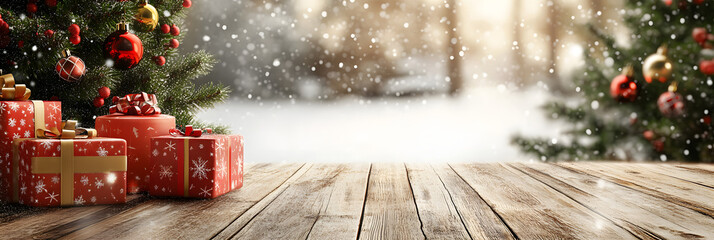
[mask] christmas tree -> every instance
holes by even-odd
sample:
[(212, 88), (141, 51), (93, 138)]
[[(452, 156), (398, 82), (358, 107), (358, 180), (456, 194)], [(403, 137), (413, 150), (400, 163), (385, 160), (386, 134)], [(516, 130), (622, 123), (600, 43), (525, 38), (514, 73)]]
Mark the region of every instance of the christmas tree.
[[(215, 61), (210, 54), (203, 51), (182, 53), (177, 50), (185, 34), (182, 28), (191, 0), (128, 1), (124, 0), (12, 0), (0, 2), (0, 69), (13, 74), (19, 83), (25, 83), (32, 91), (32, 100), (58, 100), (62, 102), (64, 118), (78, 120), (82, 125), (90, 127), (94, 125), (94, 117), (108, 114), (111, 101), (107, 95), (122, 97), (127, 94), (145, 92), (156, 95), (162, 113), (175, 116), (179, 125), (206, 125), (196, 122), (195, 115), (200, 108), (209, 108), (225, 99), (230, 91), (227, 87), (210, 83), (197, 86), (191, 81), (210, 72)], [(220, 132), (226, 131), (223, 127), (209, 126)], [(72, 56), (61, 56), (68, 49)]]
[(585, 67), (579, 77), (574, 77), (572, 89), (575, 100), (562, 100), (549, 103), (544, 106), (549, 117), (566, 123), (569, 127), (562, 138), (552, 139), (515, 136), (512, 142), (542, 161), (559, 160), (616, 159), (626, 160), (647, 159), (693, 161), (712, 161), (714, 139), (711, 123), (713, 88), (712, 83), (711, 43), (714, 14), (714, 2), (698, 0), (630, 0), (625, 3), (626, 8), (620, 11), (630, 31), (629, 38), (622, 42), (596, 23), (589, 24), (590, 33), (594, 36), (585, 51)]

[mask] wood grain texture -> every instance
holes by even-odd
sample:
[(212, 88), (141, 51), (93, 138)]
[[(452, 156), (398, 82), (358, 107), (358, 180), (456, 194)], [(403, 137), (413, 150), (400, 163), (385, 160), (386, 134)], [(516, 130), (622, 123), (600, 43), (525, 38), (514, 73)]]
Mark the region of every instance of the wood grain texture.
[(365, 188), (369, 170), (369, 164), (354, 164), (326, 165), (322, 164), (314, 166), (295, 182), (290, 184), (274, 201), (248, 222), (233, 238), (238, 239), (305, 239), (309, 237), (320, 239), (356, 239), (365, 193)]
[(657, 165), (640, 163), (641, 164), (636, 164), (626, 165), (620, 164), (617, 166), (633, 170), (640, 168), (644, 168), (648, 170), (656, 173), (665, 175), (702, 185), (710, 188), (714, 188), (714, 172), (706, 169), (700, 168), (693, 166), (684, 165), (662, 164)]
[(419, 216), (423, 225), (422, 230), (427, 239), (470, 239), (470, 236), (459, 212), (453, 202), (451, 196), (438, 176), (429, 164), (407, 164), (407, 169), (409, 181), (411, 185)]
[(714, 219), (707, 217), (692, 210), (647, 194), (591, 176), (582, 174), (548, 164), (536, 163), (538, 164), (509, 164), (553, 188), (592, 210), (602, 215), (612, 222), (623, 227), (641, 239), (697, 239), (714, 238)]
[(453, 164), (453, 168), (469, 185), (477, 191), (515, 233), (520, 239), (630, 239), (635, 238), (630, 233), (564, 195), (556, 191), (542, 183), (518, 171), (509, 169), (499, 164)]
[(714, 218), (714, 189), (710, 188), (672, 177), (648, 171), (647, 169), (641, 168), (634, 170), (624, 169), (610, 163), (561, 163), (560, 166), (576, 171), (593, 175), (607, 180), (642, 192), (691, 209)]
[(394, 163), (380, 163), (372, 165), (367, 193), (367, 198), (365, 203), (359, 236), (360, 239), (424, 239), (425, 236), (421, 229), (421, 224), (407, 174), (404, 164)]
[(72, 239), (96, 238), (101, 239), (136, 239), (148, 236), (155, 239), (196, 239), (209, 237), (218, 232), (253, 205), (281, 185), (288, 178), (301, 168), (302, 164), (263, 164), (255, 166), (247, 166), (244, 181), (244, 187), (212, 200), (180, 199), (154, 199), (88, 227), (71, 233), (63, 238)]
[(458, 212), (472, 239), (514, 239), (513, 235), (505, 224), (501, 219), (481, 197), (478, 193), (454, 172), (448, 164), (437, 164), (432, 166), (437, 175), (436, 177), (442, 182), (453, 202)]

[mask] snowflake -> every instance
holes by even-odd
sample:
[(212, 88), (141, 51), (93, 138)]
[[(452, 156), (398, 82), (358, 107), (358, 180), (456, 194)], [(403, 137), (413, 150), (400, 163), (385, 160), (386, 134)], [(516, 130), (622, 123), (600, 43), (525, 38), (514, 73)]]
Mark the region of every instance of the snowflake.
[(104, 186), (104, 182), (103, 184), (102, 180), (95, 178), (95, 183), (94, 183), (97, 188), (98, 189), (99, 189)]
[(176, 148), (176, 143), (172, 142), (167, 142), (166, 145), (166, 147), (164, 147), (165, 150), (172, 151), (176, 149), (175, 146)]
[(52, 182), (52, 183), (56, 184), (60, 182), (60, 178), (56, 176), (54, 176), (54, 178), (53, 176), (51, 180)]
[(21, 119), (20, 122), (20, 126), (25, 126), (26, 124), (26, 120), (25, 119)]
[(159, 167), (161, 168), (159, 172), (159, 176), (161, 180), (162, 179), (165, 177), (170, 179), (172, 177), (173, 173), (171, 170), (172, 166), (166, 166), (160, 165)]
[(16, 103), (12, 102), (7, 105), (9, 106), (11, 111), (17, 111), (19, 109), (19, 105)]
[(74, 203), (76, 205), (83, 205), (86, 201), (82, 198), (84, 197), (80, 195), (78, 198), (75, 198)]
[(10, 118), (9, 121), (9, 126), (11, 127), (15, 127), (17, 123), (17, 122), (14, 118)]
[(107, 150), (101, 147), (99, 147), (99, 149), (97, 151), (98, 156), (107, 156), (108, 152)]
[(59, 104), (52, 103), (51, 105), (50, 103), (51, 110), (54, 112), (61, 112), (61, 108)]
[(42, 180), (40, 180), (36, 183), (35, 188), (35, 189), (37, 193), (41, 193), (42, 191), (46, 191), (45, 186), (45, 185)]
[(24, 136), (26, 138), (30, 138), (31, 137), (31, 133), (28, 129), (28, 131), (25, 131)]
[(206, 168), (207, 160), (202, 160), (200, 157), (196, 160), (192, 160), (193, 165), (190, 169), (194, 171), (192, 177), (198, 177), (198, 179), (208, 179), (207, 175), (209, 171), (212, 171), (210, 169)]
[(92, 203), (95, 203), (97, 199), (96, 198), (95, 196), (92, 196), (90, 200)]
[(85, 184), (85, 186), (89, 184), (89, 180), (87, 176), (82, 176), (80, 181), (84, 186)]
[(55, 113), (50, 113), (48, 117), (50, 120), (55, 120), (56, 118), (54, 114)]
[(225, 161), (221, 161), (216, 171), (219, 175), (221, 178), (227, 175), (228, 173), (228, 168), (225, 163)]
[(23, 194), (25, 194), (27, 189), (26, 185), (23, 183), (21, 189), (20, 187), (20, 192)]
[(199, 144), (199, 149), (203, 149), (204, 147), (204, 145), (203, 144)]
[(27, 105), (26, 110), (27, 112), (31, 114), (34, 113), (34, 105)]
[(160, 154), (159, 153), (158, 149), (155, 149), (152, 151), (152, 155), (155, 157), (156, 157)]
[(49, 199), (49, 202), (52, 203), (54, 201), (58, 201), (57, 198), (59, 195), (60, 194), (55, 194), (54, 192), (52, 193), (48, 193), (48, 197), (45, 197), (45, 199)]
[(13, 139), (17, 139), (21, 138), (21, 137), (19, 133), (14, 133), (13, 135)]
[(211, 192), (212, 188), (204, 189), (206, 188), (201, 188), (201, 192), (198, 194), (203, 195), (207, 197), (211, 196), (210, 190)]

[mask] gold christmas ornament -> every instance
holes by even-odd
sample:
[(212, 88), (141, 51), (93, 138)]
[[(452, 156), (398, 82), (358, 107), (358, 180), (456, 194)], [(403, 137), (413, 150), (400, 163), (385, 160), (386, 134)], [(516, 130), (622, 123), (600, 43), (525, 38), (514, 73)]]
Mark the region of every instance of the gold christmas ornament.
[(136, 21), (137, 21), (135, 29), (144, 32), (149, 32), (154, 30), (158, 24), (159, 15), (155, 7), (149, 4), (147, 0), (142, 0), (138, 2), (140, 7), (135, 17)]
[(673, 64), (667, 55), (667, 46), (661, 46), (657, 51), (657, 53), (651, 55), (645, 59), (643, 66), (643, 73), (645, 80), (649, 83), (655, 80), (663, 83), (669, 80), (671, 76), (673, 68)]

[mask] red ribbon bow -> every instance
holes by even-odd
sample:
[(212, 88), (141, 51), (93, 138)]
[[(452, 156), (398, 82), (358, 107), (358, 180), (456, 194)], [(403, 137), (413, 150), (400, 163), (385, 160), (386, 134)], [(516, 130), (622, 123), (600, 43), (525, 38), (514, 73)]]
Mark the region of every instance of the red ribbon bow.
[(201, 129), (194, 129), (192, 125), (187, 125), (185, 128), (185, 132), (178, 129), (170, 129), (169, 132), (172, 136), (179, 137), (177, 136), (196, 137), (201, 137), (204, 131), (204, 129), (207, 134), (212, 134), (212, 130), (211, 128)]
[(128, 115), (148, 115), (161, 114), (161, 110), (157, 105), (157, 100), (155, 94), (148, 94), (144, 92), (137, 94), (129, 94), (124, 97), (120, 98), (116, 96), (112, 99), (112, 105), (109, 109), (110, 113), (120, 113)]

